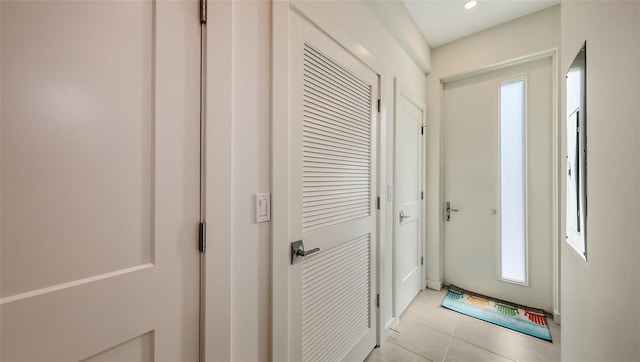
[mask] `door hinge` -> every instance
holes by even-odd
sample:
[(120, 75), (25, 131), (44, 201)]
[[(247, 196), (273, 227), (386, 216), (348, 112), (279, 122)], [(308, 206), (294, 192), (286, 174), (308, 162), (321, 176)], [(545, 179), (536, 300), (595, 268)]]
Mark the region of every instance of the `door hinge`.
[(200, 23), (202, 24), (206, 24), (207, 20), (207, 0), (200, 0)]
[(424, 257), (421, 257), (421, 265), (424, 265)]
[(423, 126), (425, 125), (421, 126), (421, 135), (424, 135), (424, 130), (425, 126)]
[(378, 293), (376, 296), (376, 307), (378, 307), (379, 309), (380, 305), (380, 296)]
[(201, 252), (205, 252), (206, 250), (206, 223), (204, 222), (200, 222), (199, 227), (199, 251)]
[(424, 193), (425, 192), (421, 191), (421, 200), (424, 200)]
[(378, 99), (377, 102), (377, 112), (380, 113), (381, 111), (381, 99)]
[(376, 199), (376, 209), (380, 210), (380, 198), (379, 195)]

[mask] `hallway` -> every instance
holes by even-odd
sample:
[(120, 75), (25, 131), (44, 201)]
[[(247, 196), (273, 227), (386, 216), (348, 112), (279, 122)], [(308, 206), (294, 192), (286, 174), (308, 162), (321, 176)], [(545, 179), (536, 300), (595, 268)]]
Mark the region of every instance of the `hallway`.
[(401, 317), (400, 323), (391, 334), (383, 346), (374, 350), (367, 358), (366, 362), (393, 361), (524, 361), (530, 362), (539, 361), (560, 361), (560, 327), (551, 320), (548, 320), (553, 343), (547, 342), (451, 311), (440, 306), (447, 290), (443, 288), (441, 291), (426, 289), (420, 292)]

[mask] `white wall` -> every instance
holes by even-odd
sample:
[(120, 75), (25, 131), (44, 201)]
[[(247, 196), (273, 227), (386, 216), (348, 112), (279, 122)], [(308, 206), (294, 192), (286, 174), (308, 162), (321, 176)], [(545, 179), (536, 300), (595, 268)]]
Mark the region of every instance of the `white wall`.
[(562, 3), (562, 54), (561, 69), (564, 74), (585, 40), (587, 41), (587, 190), (587, 262), (583, 261), (566, 243), (562, 242), (562, 361), (640, 361), (640, 236), (640, 142), (640, 1), (567, 1)]
[(443, 231), (443, 217), (442, 172), (441, 154), (442, 150), (441, 79), (486, 68), (507, 61), (535, 53), (559, 47), (560, 41), (560, 10), (558, 5), (472, 35), (456, 41), (432, 49), (432, 71), (427, 77), (427, 120), (428, 128), (427, 151), (427, 195), (440, 195), (440, 197), (427, 197), (427, 247), (426, 258), (428, 287), (439, 289), (442, 282), (442, 265), (441, 260)]
[(206, 299), (205, 358), (209, 361), (262, 361), (270, 359), (270, 258), (271, 252), (270, 223), (254, 224), (253, 193), (271, 192), (270, 128), (271, 46), (271, 3), (267, 1), (209, 1), (209, 18), (207, 26), (207, 100), (206, 104), (207, 150), (206, 218), (208, 225), (208, 249), (205, 257), (206, 265), (204, 293)]
[(270, 96), (270, 61), (271, 57), (270, 42), (270, 3), (266, 1), (235, 1), (233, 7), (233, 133), (232, 166), (233, 170), (232, 197), (232, 254), (231, 360), (236, 361), (252, 361), (263, 360), (269, 355), (270, 305), (270, 223), (254, 223), (253, 193), (270, 192), (271, 187)]
[[(207, 220), (209, 224), (209, 250), (206, 256), (206, 358), (210, 361), (265, 361), (271, 359), (271, 300), (272, 244), (270, 223), (257, 224), (253, 222), (253, 193), (272, 191), (271, 114), (272, 28), (271, 17), (273, 4), (267, 0), (210, 2), (207, 41), (208, 50), (207, 120)], [(396, 76), (418, 100), (426, 97), (424, 68), (429, 66), (428, 46), (424, 43), (415, 48), (411, 57), (405, 52), (396, 39), (408, 29), (399, 30), (393, 34), (380, 21), (370, 6), (360, 1), (327, 1), (310, 3), (316, 13), (331, 19), (333, 28), (347, 34), (368, 50), (381, 67), (384, 131), (387, 139), (392, 142), (393, 98), (393, 80)], [(384, 254), (381, 268), (385, 275), (381, 282), (382, 324), (392, 319), (391, 306), (391, 229), (385, 225), (381, 250)], [(380, 164), (386, 171), (392, 167), (385, 156)], [(392, 209), (391, 203), (383, 203), (383, 213)], [(404, 44), (416, 44), (414, 36)], [(388, 150), (393, 146), (390, 141), (385, 145)], [(390, 181), (391, 173), (382, 174)], [(395, 14), (405, 15), (396, 8)]]

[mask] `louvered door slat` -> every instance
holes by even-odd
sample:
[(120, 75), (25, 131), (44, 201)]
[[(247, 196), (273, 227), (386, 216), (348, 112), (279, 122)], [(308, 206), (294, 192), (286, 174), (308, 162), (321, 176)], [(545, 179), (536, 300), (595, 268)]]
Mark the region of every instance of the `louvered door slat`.
[(338, 99), (341, 103), (349, 105), (352, 109), (356, 109), (363, 112), (367, 112), (365, 105), (368, 103), (366, 99), (366, 93), (355, 94), (345, 90), (346, 89), (339, 84), (333, 83), (329, 77), (324, 77), (324, 82), (317, 81), (317, 78), (322, 78), (325, 74), (316, 71), (310, 67), (305, 80), (312, 87), (323, 94), (331, 94), (331, 97)]
[(303, 202), (307, 202), (311, 204), (314, 202), (317, 202), (322, 205), (322, 201), (331, 200), (336, 198), (340, 198), (345, 197), (340, 194), (347, 193), (349, 198), (363, 197), (367, 197), (367, 193), (358, 192), (354, 192), (350, 190), (336, 190), (338, 191), (327, 192), (319, 194), (316, 196), (309, 196), (303, 199)]
[(348, 127), (345, 125), (327, 118), (329, 117), (316, 116), (310, 113), (305, 113), (305, 120), (309, 126), (314, 125), (324, 128), (331, 130), (339, 134), (343, 134), (366, 141), (369, 139), (365, 134), (365, 130), (361, 129)]
[(370, 233), (341, 244), (314, 258), (305, 260), (303, 264), (303, 288), (302, 292), (303, 314), (303, 360), (308, 361), (336, 361), (341, 359), (347, 351), (370, 327)]
[[(303, 157), (303, 162), (314, 162), (320, 164), (326, 163), (328, 162), (339, 165), (360, 166), (364, 163), (361, 160), (354, 160), (353, 158), (336, 156), (321, 154), (315, 154), (313, 157), (309, 156)], [(368, 161), (364, 164), (368, 165)]]
[[(359, 156), (363, 156), (367, 161), (369, 154), (369, 149), (364, 149), (361, 147), (355, 147), (348, 143), (337, 142), (329, 138), (312, 134), (308, 134), (305, 143), (308, 148), (313, 148), (318, 152), (323, 151), (343, 153), (349, 154), (349, 155), (354, 157)], [(312, 154), (310, 151), (306, 154)]]
[(362, 122), (359, 118), (353, 116), (352, 114), (343, 112), (339, 109), (334, 108), (329, 104), (323, 103), (325, 102), (320, 102), (316, 99), (309, 97), (305, 108), (307, 113), (313, 113), (326, 114), (329, 119), (334, 119), (342, 121), (346, 121), (356, 126), (361, 126), (366, 128), (367, 124)]
[(330, 74), (334, 74), (344, 80), (347, 86), (352, 87), (358, 90), (363, 86), (367, 86), (367, 83), (363, 81), (341, 66), (331, 59), (307, 44), (305, 44), (305, 61), (316, 60), (318, 64), (330, 71)]
[(348, 123), (350, 124), (345, 124), (340, 116), (331, 114), (327, 114), (326, 112), (319, 111), (314, 108), (310, 106), (304, 110), (304, 114), (312, 118), (317, 118), (318, 116), (323, 117), (320, 119), (324, 119), (337, 122), (339, 124), (345, 125), (345, 127), (353, 130), (362, 131), (366, 132), (367, 128), (366, 125), (361, 124), (356, 122)]
[(360, 110), (352, 109), (349, 105), (342, 102), (336, 97), (329, 97), (317, 91), (305, 83), (304, 95), (310, 106), (315, 109), (336, 114), (336, 116), (340, 116), (353, 122), (358, 122), (362, 117), (366, 117), (366, 113)]
[(350, 111), (348, 109), (346, 110), (331, 102), (313, 95), (314, 94), (305, 93), (306, 101), (309, 108), (321, 112), (329, 112), (338, 118), (344, 119), (357, 124), (365, 126), (367, 125), (359, 118), (361, 115), (354, 114)]
[[(366, 99), (361, 91), (361, 87), (364, 83), (355, 77), (351, 76), (348, 72), (342, 72), (341, 67), (327, 66), (326, 61), (324, 56), (318, 56), (313, 54), (313, 52), (306, 52), (305, 61), (309, 66), (309, 72), (313, 72), (315, 70), (322, 73), (322, 76), (330, 80), (335, 84), (339, 84), (341, 88), (342, 88), (354, 95), (362, 97)], [(355, 84), (351, 82), (356, 81)]]
[(334, 272), (338, 274), (352, 268), (358, 267), (358, 264), (351, 264), (346, 262), (353, 256), (357, 258), (367, 253), (367, 249), (355, 250), (350, 254), (339, 254), (340, 248), (336, 247), (324, 252), (325, 260), (325, 264), (306, 265), (306, 270), (308, 274), (306, 281), (310, 282), (310, 286), (303, 286), (303, 291), (307, 290), (307, 295), (309, 299), (304, 301), (305, 304), (313, 300), (313, 293), (322, 290), (313, 285), (315, 278), (321, 279), (327, 277), (332, 277)]
[(303, 213), (303, 217), (315, 217), (318, 221), (329, 220), (333, 220), (334, 217), (343, 216), (348, 216), (358, 212), (359, 205), (341, 206), (338, 203), (334, 203), (331, 207), (335, 208), (337, 204), (339, 205), (340, 211), (337, 213), (330, 208), (322, 210), (312, 211), (308, 211)]
[[(336, 204), (331, 198), (326, 200), (318, 200), (313, 202), (309, 202), (310, 205), (312, 205), (309, 210), (311, 211), (316, 210), (321, 210), (325, 208), (329, 208)], [(339, 202), (345, 205), (357, 204), (357, 203), (361, 202), (366, 199), (366, 195), (362, 196), (357, 196), (341, 197)]]

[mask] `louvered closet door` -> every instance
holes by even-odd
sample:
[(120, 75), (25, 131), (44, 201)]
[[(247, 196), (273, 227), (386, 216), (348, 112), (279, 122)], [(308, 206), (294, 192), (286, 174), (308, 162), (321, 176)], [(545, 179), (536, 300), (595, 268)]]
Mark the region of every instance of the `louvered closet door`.
[(304, 262), (290, 266), (291, 344), (290, 359), (294, 361), (362, 361), (375, 346), (375, 243), (376, 217), (374, 208), (375, 172), (375, 142), (376, 114), (374, 107), (378, 89), (378, 76), (357, 59), (298, 15), (292, 14), (290, 53), (290, 79), (291, 83), (290, 108), (290, 233), (292, 241), (302, 239), (306, 250), (320, 248), (319, 252), (306, 256)]

